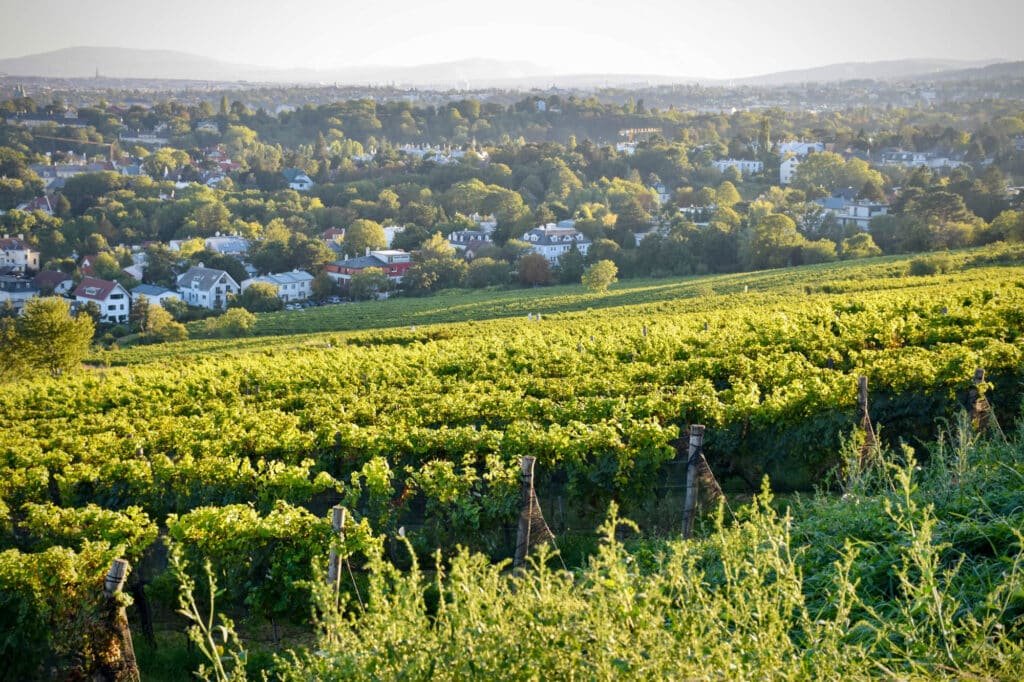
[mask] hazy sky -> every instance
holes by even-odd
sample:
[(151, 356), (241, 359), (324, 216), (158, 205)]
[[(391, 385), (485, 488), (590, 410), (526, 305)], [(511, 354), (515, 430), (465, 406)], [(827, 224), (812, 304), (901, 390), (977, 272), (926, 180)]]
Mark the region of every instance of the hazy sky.
[(20, 56), (74, 46), (109, 46), (179, 50), (241, 64), (316, 68), (366, 64), (405, 65), (477, 57), (529, 61), (557, 73), (640, 73), (727, 78), (848, 61), (870, 61), (916, 57), (1024, 60), (1024, 0), (674, 0), (332, 0), (161, 0), (0, 0), (0, 58)]

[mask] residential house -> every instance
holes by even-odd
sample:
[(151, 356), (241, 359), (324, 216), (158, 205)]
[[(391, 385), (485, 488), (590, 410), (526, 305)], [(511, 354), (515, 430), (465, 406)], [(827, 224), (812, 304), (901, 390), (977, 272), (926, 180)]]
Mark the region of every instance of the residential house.
[(48, 114), (43, 112), (21, 113), (6, 117), (6, 123), (10, 125), (19, 125), (30, 128), (53, 124), (63, 127), (84, 128), (88, 125), (86, 121), (79, 119), (77, 111), (69, 109), (63, 112)]
[(27, 213), (31, 213), (36, 211), (40, 211), (47, 215), (54, 215), (53, 205), (48, 195), (35, 198), (30, 201), (22, 203), (16, 206), (16, 210), (22, 211)]
[(157, 148), (168, 146), (170, 142), (169, 138), (161, 136), (156, 132), (134, 131), (136, 132), (123, 133), (119, 135), (119, 140), (124, 143), (126, 149), (128, 144)]
[(692, 205), (679, 208), (679, 213), (687, 219), (697, 225), (707, 225), (717, 209), (717, 205), (713, 204), (705, 206), (696, 206)]
[(20, 233), (15, 239), (5, 234), (0, 241), (0, 267), (10, 273), (38, 272), (39, 266), (40, 252), (33, 249)]
[(282, 171), (289, 188), (298, 191), (307, 191), (312, 188), (314, 184), (312, 180), (302, 169), (290, 168)]
[(201, 262), (198, 266), (194, 266), (177, 278), (178, 289), (183, 301), (189, 305), (211, 309), (226, 309), (228, 302), (228, 295), (239, 294), (240, 288), (238, 284), (226, 271), (204, 267)]
[(386, 243), (386, 249), (391, 249), (395, 236), (400, 233), (404, 232), (405, 228), (404, 226), (394, 225), (383, 226)]
[(561, 227), (551, 223), (534, 228), (523, 234), (522, 240), (530, 245), (532, 252), (542, 255), (551, 263), (557, 263), (561, 257), (575, 247), (582, 255), (586, 256), (592, 241), (573, 227)]
[(363, 256), (336, 261), (326, 266), (325, 270), (330, 278), (346, 288), (352, 276), (368, 268), (380, 268), (393, 283), (400, 283), (405, 274), (412, 265), (410, 253), (400, 250), (368, 250), (367, 254)]
[(247, 254), (250, 245), (248, 240), (242, 237), (231, 235), (218, 235), (217, 236), (209, 237), (204, 240), (205, 248), (211, 251), (222, 254), (234, 256), (242, 256)]
[(43, 293), (59, 295), (63, 296), (71, 292), (74, 287), (73, 278), (65, 272), (45, 270), (38, 273), (32, 281), (35, 286)]
[(665, 184), (659, 180), (651, 185), (650, 188), (657, 196), (658, 203), (661, 205), (667, 204), (671, 197), (671, 195)]
[(825, 145), (820, 142), (786, 141), (777, 144), (776, 148), (776, 152), (782, 159), (790, 154), (802, 158), (806, 157), (810, 154), (825, 151)]
[(83, 255), (79, 261), (78, 265), (79, 273), (85, 276), (92, 276), (95, 274), (94, 269), (95, 262), (97, 258), (97, 255)]
[(908, 168), (916, 168), (920, 166), (925, 166), (932, 170), (938, 170), (957, 167), (965, 164), (962, 160), (937, 152), (913, 152), (900, 149), (885, 149), (880, 154), (880, 164), (885, 165), (896, 165)]
[(780, 177), (780, 185), (784, 186), (791, 183), (795, 174), (797, 168), (801, 162), (800, 158), (796, 156), (789, 156), (782, 161), (780, 165), (780, 169), (779, 173)]
[(144, 265), (133, 264), (122, 268), (122, 272), (135, 280), (139, 281), (143, 280), (145, 267)]
[(880, 215), (886, 215), (888, 210), (887, 204), (856, 198), (856, 190), (848, 188), (826, 198), (818, 199), (814, 201), (834, 216), (841, 226), (854, 226), (863, 231), (867, 231), (871, 219)]
[(275, 287), (278, 296), (284, 303), (307, 300), (311, 295), (311, 284), (314, 277), (307, 272), (296, 269), (290, 272), (266, 275), (245, 280), (240, 284), (243, 292), (251, 285), (258, 282), (266, 283)]
[(0, 304), (6, 304), (9, 300), (16, 310), (21, 310), (28, 299), (39, 296), (40, 290), (38, 286), (33, 283), (35, 281), (8, 275), (0, 275)]
[(450, 245), (457, 250), (463, 253), (464, 257), (471, 260), (481, 248), (493, 244), (493, 240), (490, 234), (474, 230), (463, 230), (450, 233), (447, 238)]
[(92, 302), (99, 306), (101, 322), (116, 323), (123, 323), (128, 321), (131, 307), (131, 296), (125, 288), (116, 282), (90, 277), (84, 277), (74, 291), (73, 295), (76, 302), (80, 305)]
[(180, 300), (179, 294), (173, 290), (154, 285), (146, 284), (142, 284), (132, 288), (131, 293), (133, 302), (144, 296), (150, 304), (162, 305), (166, 301), (171, 299)]
[(732, 159), (721, 159), (712, 162), (714, 166), (719, 172), (723, 172), (729, 168), (737, 168), (742, 175), (750, 175), (762, 172), (764, 167), (763, 162), (754, 160)]
[(480, 231), (490, 234), (490, 233), (494, 232), (497, 226), (497, 221), (493, 214), (486, 216), (482, 216), (478, 213), (472, 213), (469, 217), (477, 226)]

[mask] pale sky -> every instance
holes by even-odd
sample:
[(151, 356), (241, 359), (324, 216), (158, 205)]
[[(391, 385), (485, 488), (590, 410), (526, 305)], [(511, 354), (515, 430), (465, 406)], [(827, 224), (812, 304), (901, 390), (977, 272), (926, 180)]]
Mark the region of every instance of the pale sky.
[(638, 0), (388, 0), (305, 0), (160, 0), (0, 0), (0, 59), (77, 46), (125, 47), (176, 50), (236, 63), (261, 66), (326, 68), (359, 65), (414, 65), (478, 57), (531, 62), (554, 73), (637, 73), (714, 78), (732, 78), (841, 62), (920, 58), (1024, 60), (1024, 0)]

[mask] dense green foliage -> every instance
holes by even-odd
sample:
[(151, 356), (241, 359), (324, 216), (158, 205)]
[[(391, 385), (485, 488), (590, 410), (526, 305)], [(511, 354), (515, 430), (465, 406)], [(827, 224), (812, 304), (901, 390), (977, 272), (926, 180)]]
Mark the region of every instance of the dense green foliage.
[(88, 315), (82, 314), (73, 317), (69, 314), (70, 306), (66, 300), (55, 297), (30, 299), (26, 304), (23, 313), (15, 318), (0, 318), (0, 338), (3, 342), (3, 358), (0, 362), (0, 381), (35, 371), (41, 371), (55, 377), (78, 368), (89, 350), (94, 331), (94, 322)]
[[(730, 487), (756, 488), (766, 472), (776, 488), (808, 489), (841, 466), (842, 438), (856, 425), (856, 376), (870, 376), (873, 416), (887, 442), (904, 439), (938, 462), (950, 459), (933, 442), (937, 420), (954, 418), (962, 408), (976, 366), (988, 370), (985, 392), (1005, 425), (1020, 412), (1024, 281), (1016, 247), (946, 254), (934, 274), (908, 275), (910, 260), (886, 259), (859, 266), (849, 262), (765, 273), (614, 285), (603, 295), (574, 286), (518, 294), (460, 294), (312, 309), (290, 317), (275, 312), (256, 317), (253, 339), (191, 341), (96, 352), (92, 367), (74, 376), (40, 377), (6, 387), (0, 398), (0, 500), (6, 617), (34, 633), (52, 618), (38, 606), (53, 586), (17, 569), (65, 548), (72, 566), (90, 552), (143, 558), (157, 527), (165, 528), (195, 567), (207, 556), (223, 592), (220, 603), (254, 622), (306, 620), (309, 584), (331, 545), (329, 526), (319, 512), (339, 500), (352, 512), (352, 551), (370, 549), (372, 536), (402, 528), (420, 558), (441, 547), (436, 565), (492, 582), (505, 579), (455, 548), (456, 543), (498, 559), (510, 553), (508, 529), (517, 512), (520, 456), (537, 456), (538, 485), (558, 491), (579, 524), (596, 524), (612, 501), (637, 520), (650, 519), (680, 432), (691, 422), (709, 426), (705, 451), (717, 476)], [(742, 670), (799, 665), (808, 642), (853, 644), (846, 629), (828, 635), (817, 623), (836, 550), (809, 519), (796, 531), (815, 546), (777, 565), (750, 548), (733, 557), (793, 577), (772, 630), (777, 646)], [(879, 610), (877, 586), (903, 584), (886, 566), (924, 550), (912, 543), (863, 568), (863, 616), (875, 628), (848, 665), (884, 658), (908, 674), (920, 674), (909, 640), (883, 652), (883, 641), (921, 613), (909, 591), (907, 612)], [(713, 566), (715, 557), (738, 550), (741, 525), (723, 527), (718, 541), (666, 555), (665, 588), (696, 595), (701, 581), (670, 566)], [(989, 577), (954, 594), (983, 625), (957, 619), (959, 641), (1002, 647), (976, 607), (996, 586), (989, 572), (970, 573)], [(590, 639), (556, 635), (573, 653), (567, 661), (593, 656), (595, 677), (607, 676), (620, 657), (637, 678), (657, 670), (613, 647), (598, 656)], [(570, 606), (581, 583), (610, 620), (624, 593), (604, 594), (596, 573), (579, 584), (553, 573), (536, 586)], [(927, 514), (917, 499), (892, 518), (874, 506), (869, 524), (883, 524), (874, 541), (888, 543), (924, 527)], [(381, 624), (393, 616), (382, 596), (395, 585), (422, 602), (415, 577), (400, 577), (372, 561), (370, 609), (382, 608)], [(1007, 482), (1006, 496), (980, 532), (1007, 546), (1017, 498)], [(103, 562), (97, 558), (60, 592), (70, 614), (79, 606)], [(988, 653), (966, 653), (954, 647), (940, 665), (999, 673)], [(762, 511), (747, 535), (781, 548), (786, 525)], [(922, 667), (934, 663), (930, 624), (922, 632)], [(495, 602), (521, 608), (510, 587), (494, 587)], [(739, 593), (751, 619), (763, 593)], [(629, 627), (643, 629), (659, 620), (641, 609)], [(553, 633), (562, 630), (575, 607), (552, 615)], [(166, 580), (151, 575), (155, 596), (167, 597)], [(981, 553), (981, 539), (967, 534), (963, 543)], [(433, 637), (420, 615), (417, 637)], [(330, 654), (341, 671), (356, 664)], [(55, 655), (35, 648), (33, 662)], [(823, 506), (815, 517), (841, 514)], [(419, 609), (414, 599), (393, 608)], [(413, 665), (396, 659), (371, 665)], [(957, 504), (975, 504), (970, 491)], [(392, 541), (389, 556), (404, 554)]]
[[(787, 513), (778, 513), (767, 489), (734, 514), (722, 508), (697, 541), (620, 542), (617, 531), (632, 524), (617, 518), (614, 505), (601, 531), (601, 546), (585, 566), (572, 572), (555, 568), (549, 554), (539, 554), (528, 569), (514, 573), (464, 549), (446, 562), (436, 556), (436, 571), (400, 570), (384, 558), (380, 539), (365, 550), (369, 580), (365, 604), (319, 585), (315, 591), (320, 630), (316, 642), (278, 661), (272, 675), (286, 680), (397, 679), (536, 679), (540, 670), (549, 679), (871, 679), (1015, 679), (1024, 663), (1024, 536), (1021, 532), (1024, 471), (1024, 431), (1012, 442), (979, 442), (967, 423), (922, 471), (909, 453), (873, 452), (874, 460), (849, 475), (846, 496), (819, 495), (793, 502)], [(223, 671), (244, 678), (243, 666)]]

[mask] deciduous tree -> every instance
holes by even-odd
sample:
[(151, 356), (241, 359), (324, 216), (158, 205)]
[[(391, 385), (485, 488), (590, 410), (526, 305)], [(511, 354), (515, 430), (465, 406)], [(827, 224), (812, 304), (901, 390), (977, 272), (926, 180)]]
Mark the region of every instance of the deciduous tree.
[(601, 292), (606, 291), (611, 284), (617, 281), (618, 269), (614, 262), (607, 260), (601, 260), (588, 267), (582, 276), (581, 281), (584, 286), (589, 290), (593, 292)]
[(15, 329), (22, 342), (22, 353), (28, 366), (45, 370), (53, 377), (77, 368), (88, 351), (95, 329), (93, 321), (88, 315), (71, 316), (69, 302), (59, 297), (46, 297), (27, 300), (22, 316), (16, 321)]

